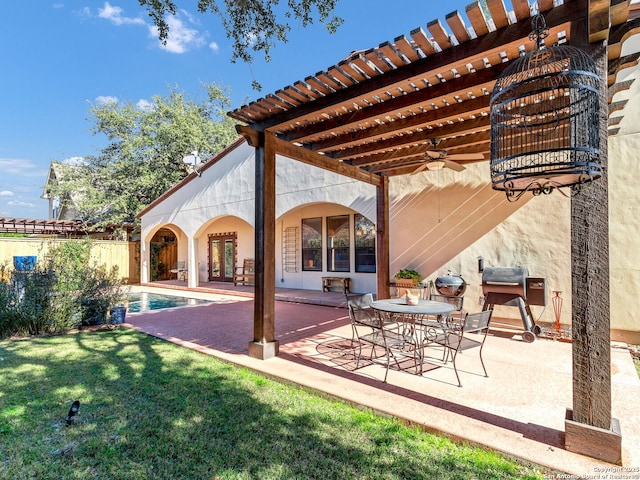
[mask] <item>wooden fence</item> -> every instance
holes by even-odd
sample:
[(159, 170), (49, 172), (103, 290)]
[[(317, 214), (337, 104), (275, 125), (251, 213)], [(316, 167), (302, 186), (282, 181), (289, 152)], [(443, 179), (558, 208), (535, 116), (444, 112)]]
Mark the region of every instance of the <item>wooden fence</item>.
[[(140, 242), (135, 242), (104, 240), (92, 240), (92, 260), (99, 264), (103, 264), (110, 268), (115, 265), (126, 283), (132, 284), (140, 282)], [(40, 257), (44, 255), (52, 245), (76, 240), (72, 240), (45, 238), (22, 238), (0, 237), (0, 264), (5, 264), (13, 266), (13, 256), (35, 256)]]

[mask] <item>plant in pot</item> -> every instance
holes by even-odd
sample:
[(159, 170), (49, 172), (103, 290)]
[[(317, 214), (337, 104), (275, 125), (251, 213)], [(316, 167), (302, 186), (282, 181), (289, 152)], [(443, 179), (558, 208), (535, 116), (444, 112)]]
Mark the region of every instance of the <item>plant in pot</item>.
[(421, 275), (415, 270), (411, 269), (401, 269), (394, 275), (395, 281), (395, 285), (398, 287), (404, 287), (411, 288), (415, 287), (419, 284), (422, 279)]

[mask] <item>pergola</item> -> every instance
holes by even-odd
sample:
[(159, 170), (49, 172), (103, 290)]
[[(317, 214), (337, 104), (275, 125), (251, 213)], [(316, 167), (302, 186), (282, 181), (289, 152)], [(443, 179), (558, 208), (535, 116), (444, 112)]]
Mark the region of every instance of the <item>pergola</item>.
[(5, 233), (33, 234), (44, 235), (48, 234), (55, 235), (71, 235), (86, 234), (86, 229), (80, 222), (71, 220), (53, 220), (51, 219), (45, 220), (18, 218), (12, 218), (0, 217), (0, 232)]
[(83, 237), (98, 233), (98, 234), (113, 235), (113, 232), (118, 229), (124, 229), (129, 232), (133, 229), (133, 224), (113, 225), (109, 225), (98, 230), (92, 230), (92, 225), (78, 220), (32, 219), (0, 217), (0, 233), (12, 233), (32, 235), (63, 235), (69, 237)]
[(275, 185), (275, 163), (276, 153), (374, 185), (377, 193), (377, 293), (380, 298), (389, 296), (389, 212), (388, 181), (391, 176), (411, 174), (424, 163), (424, 151), (432, 149), (432, 139), (439, 139), (438, 147), (449, 154), (475, 154), (460, 163), (488, 160), (490, 149), (490, 98), (494, 83), (512, 60), (535, 47), (530, 37), (532, 13), (543, 13), (550, 32), (545, 45), (566, 44), (583, 49), (594, 58), (602, 81), (600, 147), (605, 174), (588, 192), (572, 197), (572, 254), (573, 408), (567, 410), (566, 448), (615, 463), (620, 462), (620, 432), (617, 420), (611, 417), (608, 232), (607, 137), (616, 133), (625, 104), (610, 101), (617, 92), (630, 87), (630, 83), (615, 84), (617, 71), (636, 64), (640, 53), (621, 57), (622, 43), (640, 28), (629, 0), (537, 0), (537, 8), (527, 0), (510, 0), (511, 11), (502, 0), (487, 0), (488, 15), (475, 0), (463, 12), (453, 11), (443, 21), (433, 20), (422, 27), (369, 50), (355, 51), (335, 65), (233, 111), (230, 116), (244, 124), (237, 129), (256, 150), (256, 177), (255, 244), (256, 272), (253, 340), (249, 344), (249, 356), (265, 359), (279, 354), (275, 333)]

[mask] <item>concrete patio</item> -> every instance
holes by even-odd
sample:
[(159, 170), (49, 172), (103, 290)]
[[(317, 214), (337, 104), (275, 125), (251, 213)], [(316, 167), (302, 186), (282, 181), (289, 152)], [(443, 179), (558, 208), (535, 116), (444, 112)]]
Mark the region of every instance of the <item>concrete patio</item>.
[[(387, 383), (383, 383), (384, 367), (379, 364), (362, 364), (356, 370), (351, 341), (351, 330), (343, 294), (278, 289), (277, 298), (276, 306), (276, 332), (280, 345), (280, 356), (267, 360), (258, 360), (247, 356), (247, 344), (252, 339), (253, 307), (251, 287), (227, 288), (218, 284), (189, 290), (188, 297), (217, 298), (223, 302), (210, 305), (127, 315), (127, 325), (144, 332), (221, 359), (367, 407), (430, 431), (497, 450), (505, 454), (552, 470), (590, 478), (612, 478), (612, 472), (634, 475), (624, 478), (640, 478), (640, 415), (637, 404), (640, 393), (640, 382), (625, 344), (612, 343), (612, 415), (620, 421), (622, 432), (623, 468), (618, 467), (564, 450), (564, 425), (566, 408), (572, 408), (572, 355), (570, 343), (543, 339), (530, 343), (522, 342), (518, 331), (492, 329), (485, 346), (484, 359), (490, 377), (484, 378), (476, 351), (465, 352), (457, 361), (463, 387), (459, 389), (451, 364), (431, 369), (418, 376), (405, 371), (390, 370)], [(143, 288), (149, 291), (187, 295), (187, 289), (176, 283)]]

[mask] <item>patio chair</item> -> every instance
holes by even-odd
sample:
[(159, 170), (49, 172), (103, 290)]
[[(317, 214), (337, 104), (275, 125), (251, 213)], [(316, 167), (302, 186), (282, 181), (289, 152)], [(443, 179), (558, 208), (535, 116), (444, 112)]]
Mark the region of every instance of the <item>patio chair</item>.
[(479, 356), (484, 372), (485, 377), (489, 377), (482, 357), (482, 352), (488, 331), (491, 317), (493, 310), (487, 310), (477, 313), (467, 314), (463, 323), (460, 327), (451, 326), (450, 328), (444, 328), (443, 332), (430, 339), (432, 342), (443, 346), (446, 352), (446, 358), (443, 357), (443, 361), (447, 361), (450, 353), (452, 356), (452, 361), (454, 369), (458, 382), (458, 386), (462, 387), (456, 364), (456, 359), (459, 352), (468, 349), (479, 347)]
[(186, 268), (186, 262), (184, 261), (178, 261), (174, 263), (174, 268), (170, 270), (170, 274), (171, 273), (176, 275), (176, 279), (179, 280), (184, 281), (186, 276), (187, 271)]
[(455, 307), (455, 311), (451, 313), (449, 317), (446, 319), (447, 323), (455, 322), (460, 326), (463, 322), (466, 314), (463, 309), (464, 296), (452, 296), (432, 293), (429, 297), (429, 300), (442, 302), (451, 304)]
[(352, 331), (352, 345), (358, 340), (359, 334), (358, 328), (363, 327), (367, 327), (372, 328), (374, 311), (371, 307), (371, 303), (373, 302), (373, 296), (370, 292), (365, 294), (346, 294), (347, 303)]
[[(386, 382), (392, 357), (400, 369), (400, 364), (398, 360), (399, 355), (405, 356), (409, 353), (415, 351), (414, 337), (410, 335), (392, 318), (382, 312), (373, 309), (366, 303), (372, 301), (371, 294), (364, 294), (361, 299), (349, 300), (349, 310), (354, 338), (358, 340), (358, 352), (356, 356), (356, 370), (359, 366), (363, 347), (366, 343), (371, 346), (371, 359), (377, 358), (376, 353), (376, 348), (381, 348), (384, 352), (385, 363), (386, 367), (383, 382)], [(413, 354), (414, 366), (418, 370), (417, 359)], [(364, 328), (367, 333), (360, 332)]]
[(233, 279), (234, 286), (241, 285), (254, 285), (255, 281), (255, 259), (251, 258), (245, 258), (241, 267), (236, 267), (234, 272)]

